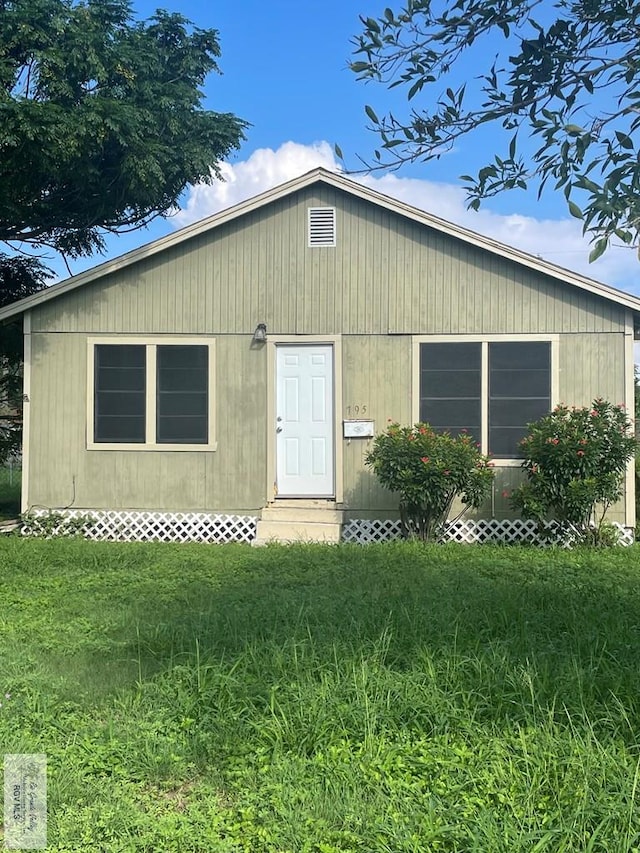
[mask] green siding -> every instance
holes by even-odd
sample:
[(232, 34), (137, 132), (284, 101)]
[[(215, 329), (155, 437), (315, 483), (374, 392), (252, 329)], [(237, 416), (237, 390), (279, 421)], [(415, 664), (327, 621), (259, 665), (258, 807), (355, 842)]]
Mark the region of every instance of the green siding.
[(624, 403), (625, 395), (624, 356), (624, 336), (617, 334), (568, 334), (561, 337), (560, 360), (560, 382), (559, 391), (560, 401), (573, 405), (587, 405), (597, 397), (601, 397), (615, 403)]
[[(358, 336), (344, 338), (343, 343), (343, 413), (345, 418), (361, 416), (375, 421), (376, 432), (385, 429), (389, 420), (406, 423), (411, 421), (411, 338), (407, 336)], [(396, 499), (380, 487), (374, 476), (364, 463), (364, 458), (370, 446), (370, 442), (363, 439), (344, 440), (344, 504), (350, 510), (367, 510), (380, 515), (380, 510), (393, 509), (397, 503)], [(368, 408), (364, 415), (348, 409), (355, 406)]]
[(46, 507), (115, 508), (182, 510), (254, 510), (264, 505), (266, 466), (266, 435), (264, 415), (266, 408), (266, 357), (264, 351), (251, 351), (246, 337), (229, 336), (216, 341), (217, 385), (221, 394), (216, 400), (218, 450), (214, 452), (86, 451), (86, 337), (78, 334), (34, 335), (32, 341), (31, 425), (29, 503)]
[[(38, 307), (32, 311), (33, 342), (29, 503), (43, 506), (185, 510), (258, 511), (267, 501), (267, 366), (268, 348), (250, 348), (255, 324), (265, 321), (270, 335), (342, 335), (342, 404), (344, 417), (351, 417), (347, 407), (365, 406), (378, 431), (390, 420), (411, 421), (412, 335), (559, 333), (559, 400), (579, 406), (599, 395), (620, 403), (624, 398), (624, 308), (454, 239), (331, 187), (310, 187)], [(216, 337), (217, 388), (216, 401), (218, 450), (211, 452), (86, 451), (86, 336), (104, 334), (206, 334)], [(339, 437), (343, 443), (344, 503), (351, 516), (388, 515), (396, 500), (379, 488), (364, 464), (367, 441)], [(337, 208), (337, 247), (307, 248), (307, 207), (327, 204)], [(499, 471), (492, 503), (481, 512), (509, 515), (508, 503), (502, 496), (520, 477), (518, 470)]]
[[(430, 229), (337, 190), (326, 188), (305, 190), (185, 242), (39, 307), (33, 313), (33, 330), (56, 331), (234, 334), (252, 332), (257, 322), (266, 322), (270, 331), (282, 334), (495, 333), (622, 331), (625, 311), (619, 306)], [(322, 204), (337, 206), (337, 247), (307, 249), (307, 207)]]

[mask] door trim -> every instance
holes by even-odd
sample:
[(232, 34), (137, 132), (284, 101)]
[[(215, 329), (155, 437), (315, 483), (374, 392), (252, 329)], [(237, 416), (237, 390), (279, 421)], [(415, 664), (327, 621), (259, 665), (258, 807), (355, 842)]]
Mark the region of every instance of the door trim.
[[(276, 362), (278, 345), (287, 345), (324, 344), (333, 346), (334, 384), (334, 425), (335, 503), (342, 503), (344, 495), (343, 476), (342, 407), (342, 335), (279, 335), (269, 332), (267, 343), (267, 470), (266, 494), (268, 503), (276, 500), (276, 413), (277, 373)], [(302, 498), (299, 500), (309, 500), (309, 498)]]

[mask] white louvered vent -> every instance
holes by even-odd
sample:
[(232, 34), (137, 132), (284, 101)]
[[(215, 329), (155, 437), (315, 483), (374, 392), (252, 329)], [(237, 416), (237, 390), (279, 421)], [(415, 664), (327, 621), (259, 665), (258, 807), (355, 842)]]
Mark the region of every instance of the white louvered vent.
[(336, 210), (332, 207), (314, 207), (308, 209), (308, 247), (332, 247), (336, 245)]

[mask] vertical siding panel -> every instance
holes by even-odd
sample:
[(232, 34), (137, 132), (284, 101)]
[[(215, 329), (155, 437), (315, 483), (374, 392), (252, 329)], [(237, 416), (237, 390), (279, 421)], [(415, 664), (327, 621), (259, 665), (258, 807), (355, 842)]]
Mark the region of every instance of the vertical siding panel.
[(615, 403), (624, 401), (624, 381), (623, 334), (610, 333), (608, 334), (565, 334), (560, 337), (560, 360), (561, 364), (560, 387), (560, 400), (571, 405), (587, 405), (596, 397), (600, 396)]
[(448, 331), (445, 316), (445, 306), (448, 300), (446, 290), (449, 285), (446, 274), (447, 248), (440, 236), (434, 233), (428, 243), (430, 250), (428, 256), (428, 295), (426, 315), (424, 318), (425, 326), (431, 330), (440, 329), (444, 332)]
[[(347, 406), (368, 405), (366, 417), (375, 421), (375, 428), (378, 433), (386, 428), (388, 419), (409, 423), (411, 417), (410, 394), (406, 379), (410, 375), (411, 363), (411, 338), (407, 336), (368, 336), (361, 335), (343, 337), (343, 407), (345, 417), (349, 417)], [(367, 440), (354, 439), (344, 442), (345, 496), (345, 505), (353, 517), (363, 517), (381, 510), (392, 510), (397, 507), (397, 500), (380, 488), (374, 476), (364, 464), (364, 458), (370, 446)]]
[[(299, 217), (298, 208), (301, 202), (297, 201), (288, 212), (289, 229), (282, 229), (283, 240), (286, 234), (285, 252), (289, 260), (289, 274), (285, 283), (283, 279), (278, 306), (274, 305), (274, 317), (286, 317), (281, 331), (294, 334), (297, 314), (298, 288), (298, 282), (303, 276), (303, 271), (301, 251), (296, 244), (291, 245), (290, 228), (294, 230)], [(276, 328), (282, 325), (276, 321)]]
[(47, 507), (57, 507), (70, 504), (79, 505), (77, 501), (80, 476), (79, 461), (79, 450), (84, 447), (86, 372), (82, 336), (70, 334), (45, 335), (32, 334), (31, 427), (29, 499), (31, 504)]

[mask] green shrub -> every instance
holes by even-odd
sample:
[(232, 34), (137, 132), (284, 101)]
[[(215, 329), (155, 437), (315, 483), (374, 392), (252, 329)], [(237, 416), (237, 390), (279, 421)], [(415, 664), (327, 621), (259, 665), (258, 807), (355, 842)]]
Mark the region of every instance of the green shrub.
[(427, 424), (419, 423), (411, 427), (392, 423), (385, 432), (375, 437), (372, 447), (365, 460), (383, 486), (400, 495), (399, 507), (404, 536), (430, 541), (436, 538), (448, 517), (455, 499), (459, 498), (463, 507), (456, 520), (469, 508), (478, 508), (489, 492), (493, 478), (492, 463), (481, 453), (470, 435), (465, 433), (454, 437), (447, 433), (437, 433)]
[(607, 510), (622, 496), (626, 466), (636, 451), (637, 443), (631, 432), (631, 425), (623, 407), (597, 398), (590, 407), (575, 408), (559, 405), (552, 413), (529, 425), (529, 433), (521, 442), (524, 458), (522, 465), (528, 478), (512, 493), (512, 505), (525, 516), (536, 520), (543, 529), (550, 519), (554, 519), (570, 531), (579, 541), (589, 544), (608, 544), (611, 538), (604, 521)]
[(95, 524), (95, 519), (89, 513), (77, 516), (68, 516), (60, 512), (50, 511), (45, 514), (25, 513), (21, 515), (22, 525), (21, 531), (22, 535), (43, 537), (48, 539), (81, 536)]

